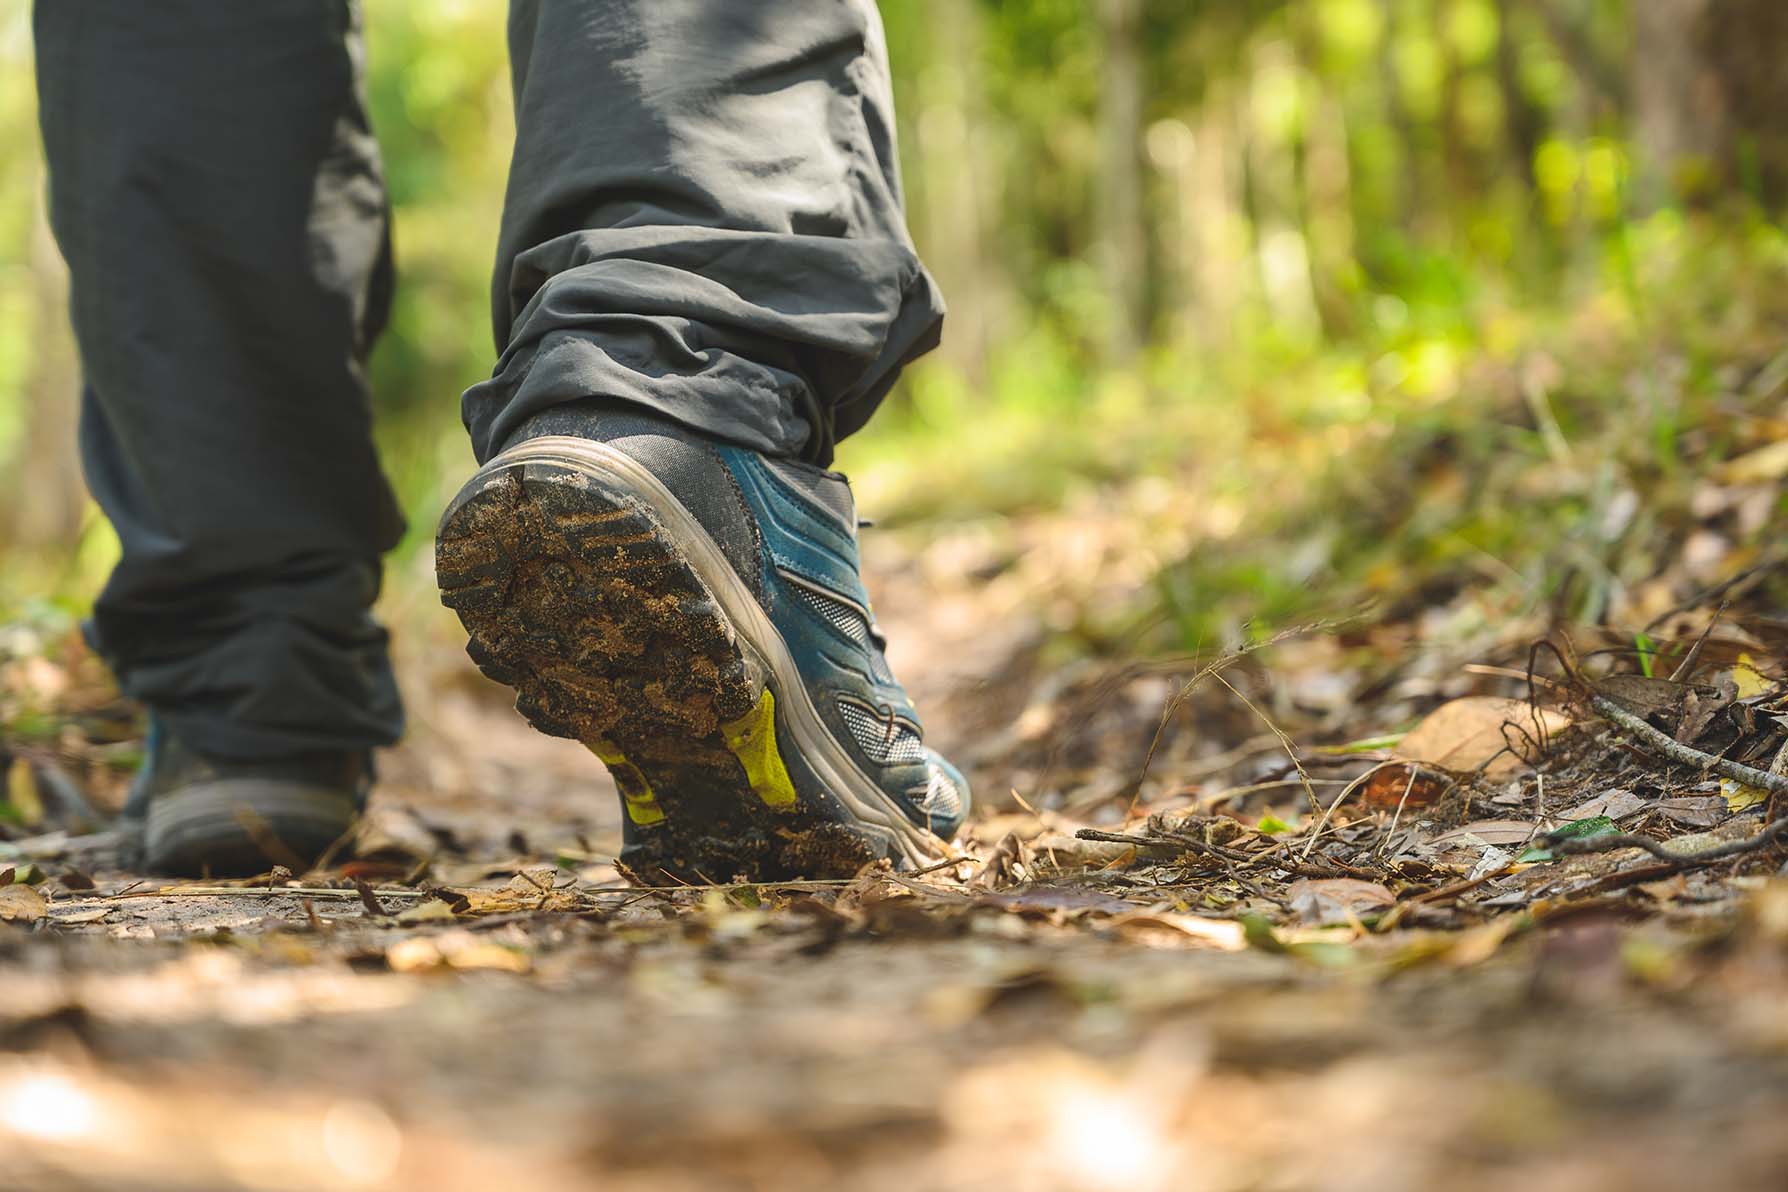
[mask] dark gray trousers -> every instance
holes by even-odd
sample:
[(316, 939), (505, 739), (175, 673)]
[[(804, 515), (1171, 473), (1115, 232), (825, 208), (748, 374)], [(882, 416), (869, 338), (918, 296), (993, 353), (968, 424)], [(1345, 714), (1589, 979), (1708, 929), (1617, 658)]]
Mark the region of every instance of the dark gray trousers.
[[(72, 273), (72, 312), (85, 375), (81, 444), (88, 484), (122, 540), (122, 559), (95, 604), (88, 635), (131, 694), (199, 750), (247, 757), (388, 744), (403, 727), (383, 630), (371, 617), (382, 555), (404, 527), (373, 450), (364, 363), (389, 309), (392, 273), (381, 165), (364, 106), (357, 7), (346, 0), (38, 0), (34, 21), (53, 226)], [(884, 47), (872, 0), (514, 0), (509, 17), (517, 128), (492, 290), (497, 368), (462, 396), (462, 416), (482, 462), (532, 413), (590, 396), (643, 406), (740, 445), (826, 463), (838, 438), (862, 426), (906, 362), (936, 343), (943, 306), (904, 229)]]

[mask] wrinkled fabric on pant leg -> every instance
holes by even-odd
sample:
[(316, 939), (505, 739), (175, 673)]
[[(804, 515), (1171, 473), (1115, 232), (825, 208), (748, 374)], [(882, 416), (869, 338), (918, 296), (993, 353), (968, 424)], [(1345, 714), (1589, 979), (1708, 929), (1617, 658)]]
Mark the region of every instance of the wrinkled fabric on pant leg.
[(33, 17), (52, 224), (71, 269), (71, 308), (85, 375), (80, 451), (91, 490), (117, 530), (123, 554), (95, 605), (88, 635), (130, 695), (147, 703), (193, 748), (246, 758), (389, 743), (401, 732), (402, 716), (381, 630), (368, 612), (379, 583), (378, 556), (401, 536), (402, 520), (374, 453), (362, 366), (387, 310), (391, 275), (382, 172), (362, 103), (354, 8), (341, 0), (179, 0), (110, 4), (40, 0)]
[(863, 425), (906, 363), (937, 343), (943, 311), (941, 297), (917, 257), (904, 224), (885, 48), (878, 14), (869, 0), (513, 0), (510, 24), (517, 130), (493, 287), (493, 321), (500, 357), (491, 379), (467, 390), (461, 411), (482, 462), (525, 420), (550, 406), (591, 396), (631, 402), (752, 449), (827, 463), (837, 439)]

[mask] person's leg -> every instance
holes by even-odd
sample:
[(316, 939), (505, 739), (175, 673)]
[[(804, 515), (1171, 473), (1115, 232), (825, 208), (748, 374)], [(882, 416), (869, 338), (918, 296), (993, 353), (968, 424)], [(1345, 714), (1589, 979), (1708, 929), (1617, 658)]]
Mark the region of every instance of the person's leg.
[(365, 355), (386, 314), (391, 278), (382, 175), (360, 95), (358, 38), (349, 4), (334, 0), (162, 0), (154, 5), (38, 2), (33, 22), (53, 228), (71, 269), (71, 306), (85, 377), (80, 449), (91, 490), (118, 532), (123, 554), (95, 605), (88, 636), (122, 683), (184, 747), (210, 758), (247, 761), (361, 751), (396, 739), (403, 719), (381, 629), (368, 612), (379, 585), (379, 555), (397, 542), (403, 523), (375, 457), (364, 377)]
[(914, 252), (902, 211), (890, 86), (880, 19), (871, 0), (513, 0), (510, 27), (518, 129), (493, 286), (493, 318), (500, 359), (492, 379), (466, 392), (462, 411), (481, 463), (531, 416), (560, 403), (597, 395), (656, 411), (697, 430), (766, 453), (828, 463), (835, 440), (862, 426), (906, 362), (936, 344), (943, 310), (939, 293)]
[(385, 636), (367, 612), (378, 585), (378, 558), (401, 535), (401, 518), (374, 455), (362, 363), (386, 310), (390, 279), (381, 170), (361, 104), (347, 5), (323, 0), (189, 1), (99, 5), (40, 0), (35, 13), (37, 67), (53, 226), (71, 270), (71, 305), (86, 379), (80, 443), (89, 485), (120, 537), (123, 555), (95, 605), (90, 634), (128, 694), (143, 701), (188, 744), (213, 754), (246, 757), (390, 744), (402, 720), (385, 653)]
[(499, 366), (462, 404), (481, 468), (446, 511), (437, 548), (437, 580), (471, 635), (470, 653), (490, 676), (517, 688), (517, 707), (542, 731), (581, 740), (608, 765), (623, 796), (632, 864), (689, 878), (849, 874), (876, 858), (923, 866), (963, 820), (969, 797), (963, 777), (924, 745), (917, 712), (889, 669), (859, 573), (855, 506), (844, 478), (823, 470), (836, 440), (864, 423), (905, 363), (937, 342), (943, 307), (903, 228), (887, 72), (878, 15), (869, 0), (516, 0), (511, 12), (518, 129), (494, 291)]

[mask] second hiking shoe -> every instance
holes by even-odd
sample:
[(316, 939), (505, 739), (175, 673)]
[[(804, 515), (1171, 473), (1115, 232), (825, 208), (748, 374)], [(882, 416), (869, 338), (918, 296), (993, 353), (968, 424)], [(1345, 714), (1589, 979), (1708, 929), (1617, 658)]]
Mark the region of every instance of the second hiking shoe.
[(486, 674), (517, 689), (517, 708), (544, 733), (580, 740), (607, 765), (620, 791), (627, 819), (626, 859), (638, 872), (707, 881), (848, 875), (878, 857), (910, 869), (936, 860), (966, 814), (969, 795), (963, 776), (923, 743), (919, 717), (889, 669), (859, 573), (854, 503), (842, 476), (712, 441), (649, 415), (568, 408), (537, 416), (468, 482), (444, 513), (437, 542), (437, 575), (444, 602), (457, 612), (470, 636), (468, 652)]

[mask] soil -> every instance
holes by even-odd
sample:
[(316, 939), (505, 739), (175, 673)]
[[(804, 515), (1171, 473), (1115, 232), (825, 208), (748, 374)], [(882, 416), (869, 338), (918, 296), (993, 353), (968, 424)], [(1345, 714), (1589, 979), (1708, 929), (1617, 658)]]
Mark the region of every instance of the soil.
[[(389, 604), (413, 721), (409, 739), (389, 756), (357, 858), (320, 873), (231, 883), (162, 883), (107, 867), (105, 850), (57, 829), (56, 812), (0, 848), (18, 894), (0, 897), (0, 951), (0, 1168), (15, 1187), (222, 1188), (987, 1189), (1779, 1188), (1788, 1152), (1788, 892), (1780, 849), (1757, 835), (1777, 798), (1666, 757), (1586, 708), (1618, 664), (1579, 662), (1602, 644), (1583, 631), (1541, 689), (1556, 721), (1456, 708), (1440, 756), (1399, 756), (1385, 741), (1459, 696), (1526, 701), (1525, 661), (1535, 625), (1413, 647), (1407, 626), (1351, 627), (1196, 659), (1141, 662), (1061, 657), (1062, 620), (1120, 594), (1142, 545), (1097, 538), (1098, 508), (917, 538), (871, 533), (867, 561), (896, 670), (909, 678), (933, 740), (964, 762), (981, 802), (955, 867), (770, 885), (642, 887), (613, 865), (622, 821), (613, 786), (582, 746), (533, 733), (465, 659), (424, 575), (397, 577)], [(1781, 751), (1782, 696), (1766, 626), (1728, 608), (1703, 649), (1701, 671), (1637, 712), (1672, 740), (1766, 769)], [(93, 779), (102, 750), (73, 730), (14, 764)], [(63, 660), (70, 726), (98, 723), (78, 664)], [(1596, 851), (1592, 829), (1668, 842), (1669, 861), (1634, 847)], [(1460, 754), (1484, 727), (1513, 746), (1490, 759)], [(1690, 608), (1673, 640), (1693, 641), (1714, 614)], [(1747, 847), (1712, 863), (1679, 858), (1721, 844)], [(88, 781), (94, 802), (117, 801), (116, 781)]]

